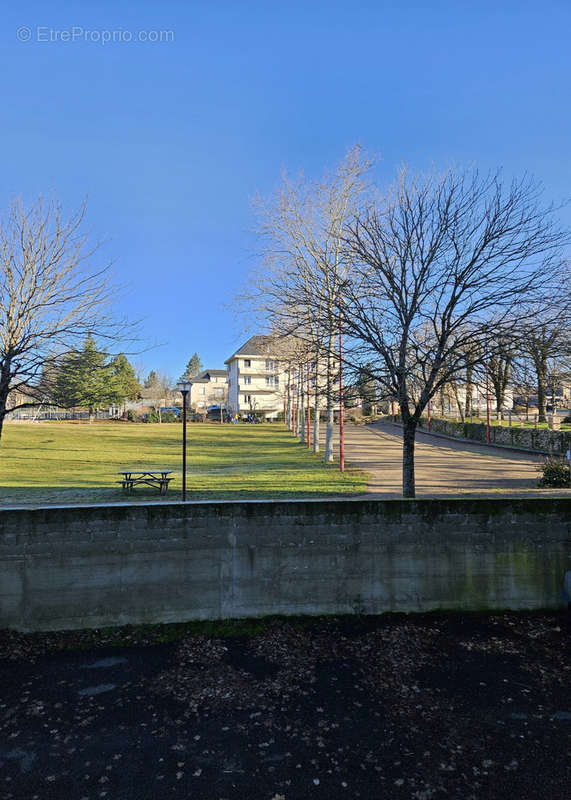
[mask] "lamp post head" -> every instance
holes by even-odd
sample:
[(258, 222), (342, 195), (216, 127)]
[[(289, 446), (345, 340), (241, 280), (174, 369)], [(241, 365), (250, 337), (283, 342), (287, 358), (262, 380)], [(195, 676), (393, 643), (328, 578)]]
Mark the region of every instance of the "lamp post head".
[(181, 381), (176, 384), (176, 386), (177, 390), (181, 392), (184, 396), (186, 393), (187, 395), (190, 390), (191, 386), (190, 382), (186, 381)]

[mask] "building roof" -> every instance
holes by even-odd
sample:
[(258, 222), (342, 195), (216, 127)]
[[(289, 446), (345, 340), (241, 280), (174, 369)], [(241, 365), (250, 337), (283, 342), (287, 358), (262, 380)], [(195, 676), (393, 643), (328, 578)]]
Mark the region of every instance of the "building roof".
[(212, 377), (227, 377), (227, 371), (220, 369), (210, 369), (206, 370), (203, 370), (195, 376), (190, 378), (189, 381), (191, 384), (196, 383), (208, 383)]
[(249, 339), (228, 359), (224, 362), (227, 364), (238, 356), (264, 356), (272, 354), (273, 344), (273, 338), (265, 335), (255, 335)]

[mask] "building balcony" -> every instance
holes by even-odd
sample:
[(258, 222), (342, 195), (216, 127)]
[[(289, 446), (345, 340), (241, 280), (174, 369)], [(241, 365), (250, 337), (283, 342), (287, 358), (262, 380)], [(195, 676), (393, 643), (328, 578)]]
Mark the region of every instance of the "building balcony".
[(246, 394), (256, 395), (261, 394), (265, 395), (270, 394), (275, 394), (279, 393), (280, 386), (276, 387), (257, 386), (253, 384), (238, 384), (238, 392)]
[(240, 367), (239, 374), (240, 376), (244, 375), (249, 376), (258, 376), (275, 375), (280, 374), (281, 371), (277, 368), (267, 369), (263, 366), (253, 366), (251, 367)]

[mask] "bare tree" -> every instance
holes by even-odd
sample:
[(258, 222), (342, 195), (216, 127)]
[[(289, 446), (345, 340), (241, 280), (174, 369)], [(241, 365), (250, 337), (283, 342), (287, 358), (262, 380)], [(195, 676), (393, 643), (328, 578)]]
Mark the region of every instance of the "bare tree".
[(539, 187), (528, 178), (503, 186), (501, 172), (483, 177), (477, 171), (457, 172), (451, 169), (442, 175), (412, 176), (403, 169), (396, 184), (381, 198), (358, 214), (346, 230), (346, 244), (355, 264), (343, 287), (345, 301), (344, 328), (353, 341), (353, 363), (369, 363), (376, 356), (379, 382), (384, 383), (386, 393), (398, 399), (403, 421), (403, 496), (415, 497), (414, 455), (415, 435), (421, 414), (431, 397), (466, 368), (466, 353), (472, 353), (472, 367), (496, 354), (499, 341), (512, 339), (526, 326), (535, 327), (528, 306), (534, 298), (548, 294), (551, 277), (561, 264), (561, 248), (570, 241), (569, 233), (556, 223), (553, 207), (542, 207)]
[(39, 200), (27, 210), (21, 201), (14, 202), (0, 228), (0, 438), (7, 411), (41, 403), (49, 389), (49, 376), (56, 374), (58, 365), (89, 333), (107, 342), (122, 336), (121, 325), (110, 315), (110, 303), (116, 293), (109, 281), (108, 267), (91, 268), (91, 260), (98, 246), (89, 247), (85, 233), (81, 232), (86, 205), (68, 219), (63, 218), (59, 204)]
[(505, 403), (506, 393), (511, 379), (512, 367), (515, 354), (515, 343), (504, 340), (500, 337), (497, 341), (496, 346), (490, 357), (488, 362), (490, 383), (491, 382), (496, 402), (496, 410), (499, 416)]
[(514, 393), (514, 401), (516, 406), (521, 405), (525, 408), (526, 418), (529, 418), (531, 396), (537, 393), (537, 383), (535, 377), (533, 365), (525, 350), (520, 350), (512, 365), (512, 377)]
[(152, 408), (158, 415), (159, 424), (162, 422), (161, 404), (171, 405), (178, 393), (170, 388), (175, 384), (172, 378), (159, 371), (151, 370), (145, 383), (145, 394), (147, 401)]
[[(545, 421), (548, 389), (548, 380), (553, 371), (552, 363), (557, 360), (563, 365), (571, 360), (571, 336), (569, 324), (571, 303), (568, 286), (563, 285), (562, 292), (554, 292), (554, 297), (558, 296), (558, 302), (538, 305), (532, 309), (534, 316), (532, 322), (523, 326), (521, 341), (521, 349), (528, 358), (533, 366), (539, 416), (539, 421)], [(567, 269), (566, 274), (570, 279), (571, 275)], [(567, 303), (563, 302), (566, 295)]]
[(373, 164), (358, 147), (353, 147), (332, 174), (326, 174), (320, 182), (314, 184), (303, 176), (292, 182), (283, 174), (280, 189), (267, 201), (258, 198), (256, 205), (264, 247), (263, 266), (252, 283), (255, 288), (250, 305), (279, 320), (279, 328), (287, 335), (293, 335), (306, 342), (311, 358), (315, 380), (313, 387), (315, 412), (313, 442), (316, 449), (319, 442), (319, 396), (325, 394), (326, 414), (325, 461), (333, 460), (333, 411), (336, 398), (335, 385), (338, 371), (334, 350), (338, 328), (336, 308), (347, 267), (343, 242), (345, 224), (356, 212), (359, 200), (367, 188), (363, 177)]

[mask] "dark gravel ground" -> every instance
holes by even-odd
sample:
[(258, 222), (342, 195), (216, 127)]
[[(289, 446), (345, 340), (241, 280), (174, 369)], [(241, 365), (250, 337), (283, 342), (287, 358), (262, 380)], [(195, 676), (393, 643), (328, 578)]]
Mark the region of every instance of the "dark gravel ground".
[(305, 798), (462, 798), (549, 798), (555, 800), (571, 797), (571, 621), (567, 612), (488, 615), (441, 615), (280, 619), (27, 635), (0, 631), (0, 796), (2, 800), (191, 798), (198, 800), (295, 800)]

